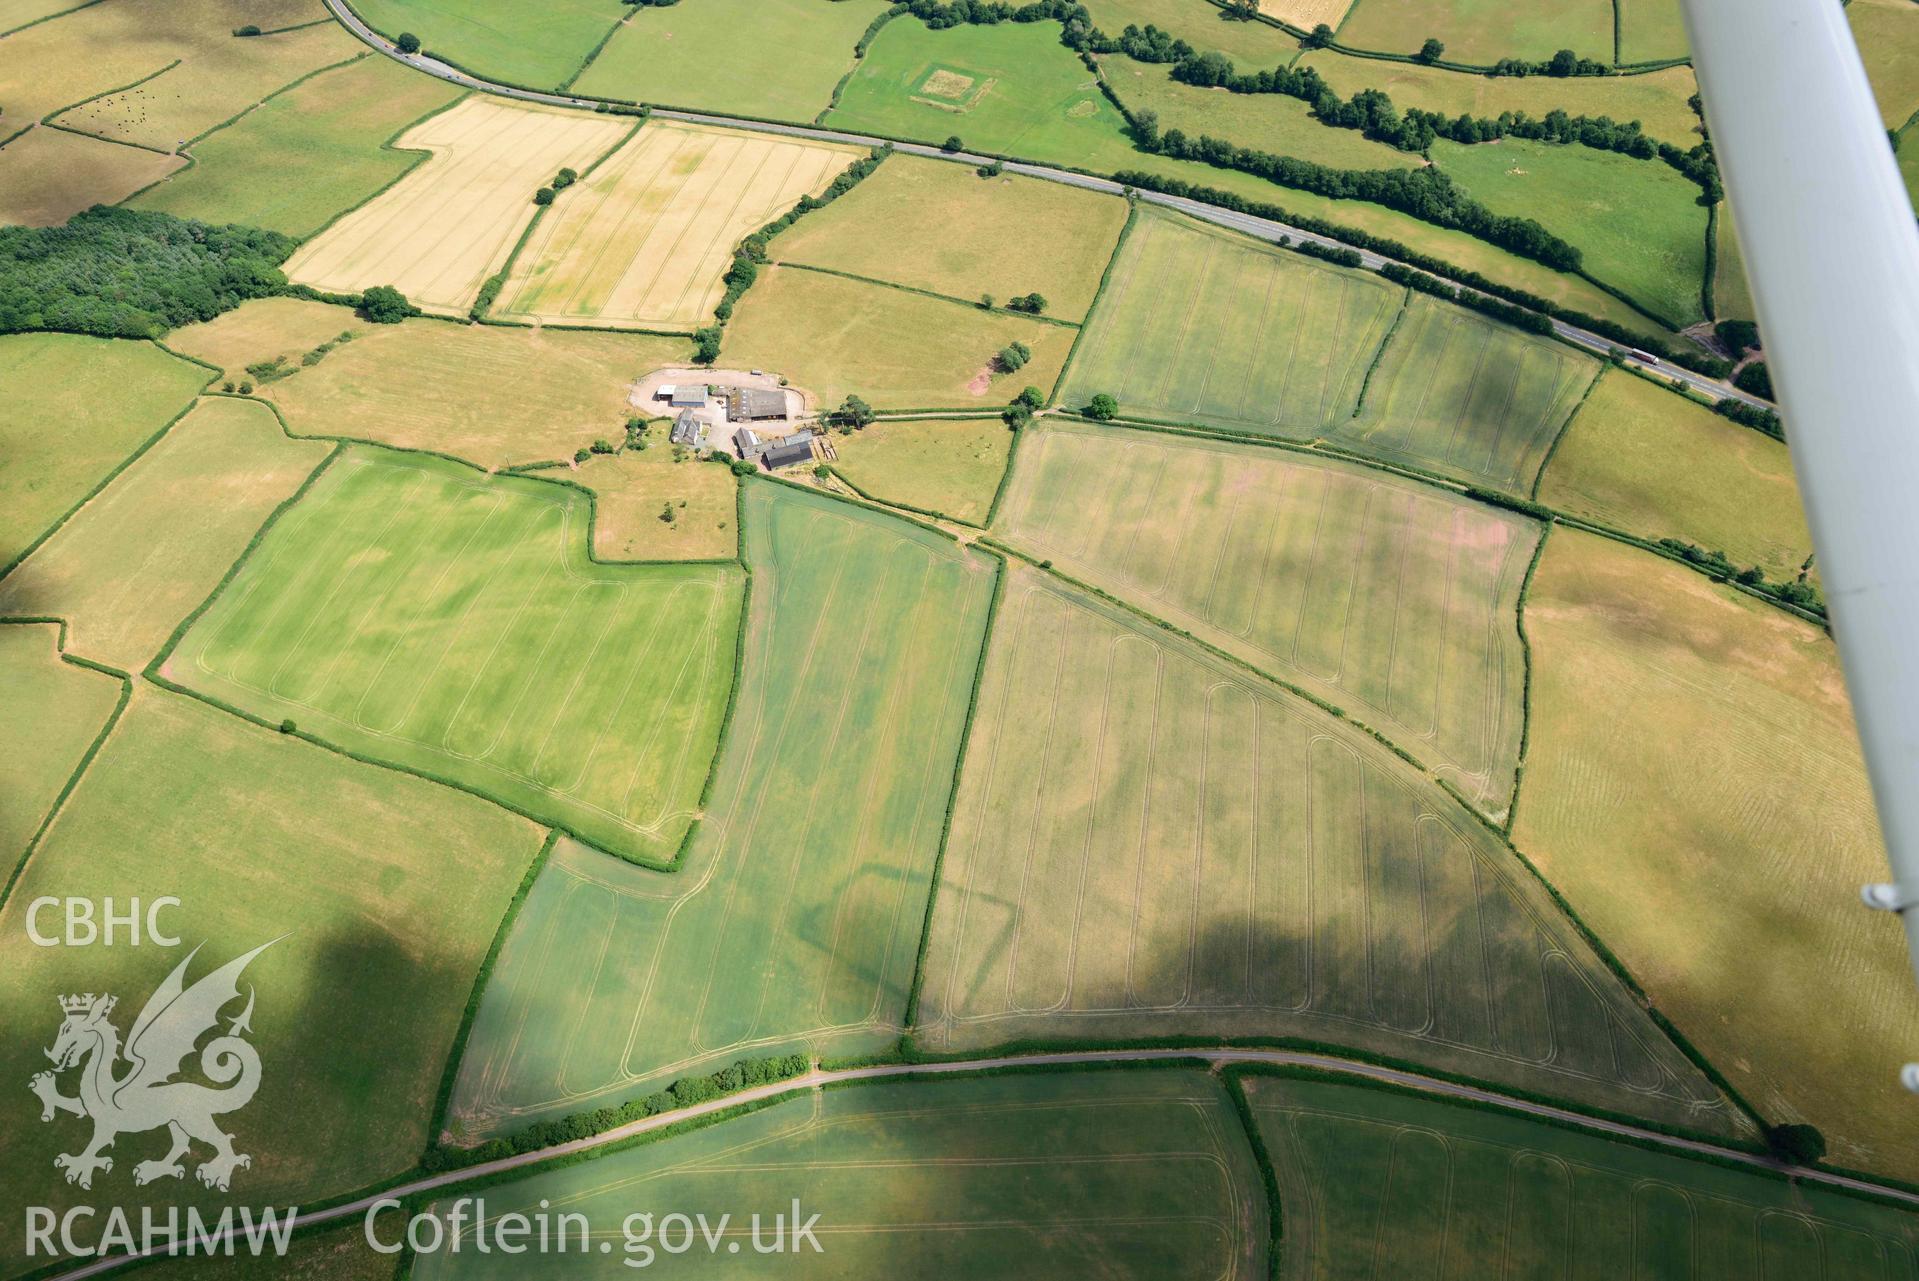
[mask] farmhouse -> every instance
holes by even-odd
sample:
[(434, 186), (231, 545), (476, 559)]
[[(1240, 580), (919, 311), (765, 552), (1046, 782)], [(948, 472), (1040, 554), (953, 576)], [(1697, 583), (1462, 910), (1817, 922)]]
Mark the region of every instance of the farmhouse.
[(813, 455), (810, 432), (804, 432), (774, 442), (764, 448), (759, 457), (769, 471), (812, 461)]
[(689, 409), (681, 409), (669, 434), (670, 443), (696, 449), (706, 449), (710, 435), (710, 425)]
[(786, 394), (779, 390), (732, 387), (724, 391), (728, 420), (732, 422), (750, 422), (783, 419), (787, 416)]

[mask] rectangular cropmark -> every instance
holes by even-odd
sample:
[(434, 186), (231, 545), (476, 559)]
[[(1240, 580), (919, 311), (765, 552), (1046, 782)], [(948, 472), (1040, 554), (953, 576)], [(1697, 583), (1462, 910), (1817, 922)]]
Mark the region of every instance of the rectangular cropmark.
[(606, 116), (511, 104), (477, 95), (409, 130), (395, 145), (403, 149), (432, 151), (432, 155), (394, 186), (342, 218), (298, 250), (284, 267), (290, 280), (324, 290), (353, 293), (378, 285), (392, 285), (423, 310), (454, 314), (468, 309), (486, 277), (501, 267), (536, 210), (533, 194), (563, 167), (583, 171), (619, 142), (632, 124)]
[(645, 127), (587, 179), (562, 193), (535, 230), (514, 265), (503, 294), (502, 315), (560, 323), (571, 321), (637, 328), (689, 330), (707, 322), (723, 291), (722, 277), (740, 240), (790, 209), (802, 196), (819, 194), (862, 152), (858, 148), (806, 142), (727, 130), (653, 122)]
[(718, 735), (743, 578), (732, 564), (629, 565), (593, 563), (586, 556), (589, 496), (548, 482), (495, 478), (444, 460), (359, 447), (340, 457), (265, 541), (168, 660), (172, 678), (274, 722), (287, 721), (348, 751), (449, 780), (575, 832), (610, 852), (648, 861), (670, 858), (689, 821)]

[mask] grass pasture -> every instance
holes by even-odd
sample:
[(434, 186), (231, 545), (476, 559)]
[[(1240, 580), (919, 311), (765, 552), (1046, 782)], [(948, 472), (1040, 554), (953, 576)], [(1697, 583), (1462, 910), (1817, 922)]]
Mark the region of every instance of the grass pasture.
[[(1722, 319), (1740, 318), (1755, 319), (1756, 312), (1743, 263), (1743, 253), (1729, 202), (1721, 205), (1716, 222), (1717, 251), (1714, 290), (1716, 316)], [(1919, 146), (1901, 150), (1901, 164), (1909, 174), (1914, 155), (1919, 155)]]
[[(759, 281), (743, 298), (724, 340), (723, 363), (731, 367), (775, 370), (816, 394), (825, 406), (837, 405), (848, 393), (858, 393), (879, 410), (1000, 408), (1028, 384), (1051, 389), (1075, 337), (1072, 329), (1018, 316), (792, 267), (761, 270)], [(1015, 373), (999, 373), (993, 365), (995, 354), (1017, 339), (1032, 349), (1032, 361)]]
[[(489, 468), (568, 458), (600, 437), (618, 441), (633, 409), (627, 398), (634, 383), (648, 371), (684, 362), (686, 340), (635, 335), (447, 323), (415, 318), (396, 325), (363, 325), (345, 308), (298, 300), (254, 300), (207, 323), (175, 330), (168, 346), (223, 367), (229, 377), (242, 377), (245, 365), (286, 356), (294, 375), (255, 388), (285, 414), (294, 433), (341, 436), (456, 455)], [(301, 367), (303, 355), (345, 330), (357, 335), (310, 367)]]
[(1618, 61), (1625, 65), (1690, 57), (1689, 43), (1679, 0), (1615, 0), (1618, 31)]
[[(1251, 66), (1277, 63), (1297, 54), (1297, 41), (1286, 33), (1263, 23), (1231, 20), (1210, 4), (1188, 0), (1087, 0), (1095, 27), (1117, 37), (1127, 25), (1154, 25), (1201, 51), (1217, 50)], [(1348, 0), (1295, 0), (1298, 4), (1334, 6), (1342, 15)], [(1266, 11), (1274, 12), (1270, 0)]]
[(1487, 66), (1507, 57), (1531, 60), (1549, 59), (1559, 49), (1570, 48), (1579, 55), (1610, 63), (1614, 55), (1614, 14), (1611, 0), (1533, 0), (1519, 5), (1502, 0), (1356, 0), (1338, 29), (1340, 43), (1352, 48), (1410, 55), (1417, 52), (1424, 39), (1434, 36), (1444, 42), (1448, 61)]
[(1713, 1165), (1495, 1112), (1387, 1090), (1289, 1077), (1242, 1077), (1257, 1127), (1272, 1159), (1286, 1213), (1287, 1277), (1307, 1281), (1363, 1276), (1420, 1277), (1440, 1281), (1477, 1281), (1499, 1259), (1505, 1276), (1610, 1277), (1670, 1281), (1691, 1277), (1887, 1278), (1910, 1275), (1919, 1240), (1912, 1214), (1809, 1184)]
[(262, 103), (257, 109), (192, 145), (193, 168), (139, 194), (131, 205), (214, 222), (235, 222), (304, 238), (314, 234), (336, 215), (362, 202), (426, 158), (422, 154), (391, 149), (384, 144), (416, 120), (452, 102), (461, 90), (370, 52), (347, 65), (330, 69)]
[(803, 196), (820, 194), (862, 151), (852, 148), (700, 126), (655, 122), (642, 129), (594, 173), (559, 197), (520, 251), (500, 297), (500, 314), (520, 319), (688, 332), (708, 322), (724, 288), (721, 279), (741, 238), (786, 212)]
[(706, 3), (635, 9), (573, 87), (585, 94), (792, 122), (808, 123), (829, 105), (835, 85), (854, 65), (854, 47), (869, 24), (887, 10), (883, 0), (710, 0)]
[(745, 554), (753, 572), (743, 679), (707, 816), (675, 874), (634, 869), (563, 841), (534, 887), (508, 938), (473, 1027), (455, 1091), (454, 1124), (469, 1137), (512, 1131), (533, 1120), (600, 1105), (743, 1056), (807, 1047), (824, 1054), (875, 1053), (897, 1039), (993, 584), (990, 560), (917, 527), (826, 497), (759, 480), (745, 491)]
[(207, 379), (206, 372), (147, 343), (48, 333), (0, 336), (0, 442), (0, 566), (7, 565), (171, 419), (186, 409)]
[(1919, 16), (1905, 0), (1854, 0), (1845, 11), (1887, 129), (1902, 129), (1919, 111)]
[(1060, 392), (1063, 405), (1079, 409), (1096, 393), (1114, 394), (1126, 416), (1260, 434), (1311, 437), (1350, 417), (1368, 368), (1402, 305), (1405, 290), (1363, 273), (1341, 269), (1171, 215), (1142, 208), (1124, 243)]
[(96, 204), (113, 204), (183, 166), (183, 159), (40, 125), (0, 149), (0, 222), (33, 226), (56, 226), (73, 215)]
[(1645, 552), (1567, 529), (1550, 539), (1528, 595), (1524, 621), (1532, 648), (1532, 729), (1514, 839), (1634, 973), (1655, 1002), (1768, 1119), (1810, 1121), (1825, 1133), (1836, 1164), (1911, 1179), (1919, 1125), (1889, 1064), (1919, 1037), (1919, 1012), (1896, 919), (1858, 909), (1857, 886), (1885, 877), (1882, 847), (1834, 647), (1821, 630)]
[[(488, 1210), (537, 1214), (543, 1205), (584, 1214), (617, 1260), (624, 1249), (617, 1227), (640, 1197), (713, 1222), (732, 1215), (716, 1259), (682, 1274), (724, 1272), (733, 1253), (747, 1258), (753, 1214), (767, 1226), (798, 1197), (808, 1215), (818, 1211), (819, 1254), (809, 1248), (762, 1262), (761, 1269), (797, 1279), (898, 1276), (1169, 1278), (1264, 1281), (1268, 1232), (1263, 1189), (1248, 1142), (1221, 1085), (1204, 1073), (1171, 1069), (997, 1076), (876, 1083), (806, 1094), (729, 1122), (488, 1188)], [(421, 1281), (609, 1275), (617, 1264), (582, 1264), (577, 1235), (573, 1255), (482, 1256), (467, 1247), (418, 1258), (413, 1275)], [(656, 1263), (694, 1265), (702, 1251)]]
[(391, 39), (408, 30), (418, 35), (429, 53), (452, 61), (481, 76), (535, 89), (556, 89), (574, 77), (597, 46), (630, 10), (619, 0), (562, 0), (537, 6), (504, 5), (486, 0), (354, 0), (353, 8), (369, 26)]
[(1512, 788), (1522, 726), (1523, 655), (1515, 622), (1521, 584), (1539, 535), (1534, 523), (1383, 472), (1290, 452), (1115, 429), (1064, 425), (1029, 432), (994, 527), (1007, 542), (1343, 708), (1437, 768), (1486, 813), (1503, 816)]
[(349, 752), (458, 783), (633, 860), (670, 861), (689, 826), (720, 730), (735, 644), (741, 577), (733, 566), (596, 564), (587, 557), (588, 495), (546, 481), (486, 476), (449, 460), (357, 447), (334, 461), (167, 658), (165, 672), (174, 680), (276, 724), (286, 719)]
[(1469, 193), (1496, 213), (1532, 218), (1582, 251), (1584, 270), (1677, 327), (1703, 320), (1701, 289), (1705, 274), (1708, 211), (1697, 203), (1700, 188), (1661, 161), (1636, 159), (1575, 144), (1554, 144), (1509, 138), (1493, 143), (1463, 145), (1439, 139), (1432, 146), (1433, 161)]
[(1046, 314), (1075, 322), (1085, 318), (1128, 212), (1124, 201), (1057, 183), (1008, 175), (984, 181), (968, 166), (897, 154), (845, 196), (800, 220), (775, 243), (774, 254), (783, 261), (836, 270), (975, 301), (985, 291), (1000, 301), (1037, 291), (1048, 300)]
[[(247, 109), (291, 82), (325, 67), (344, 63), (364, 53), (364, 46), (337, 23), (329, 22), (253, 38), (213, 38), (207, 32), (196, 55), (154, 78), (74, 106), (54, 119), (63, 126), (113, 141), (170, 151)], [(315, 18), (325, 16), (316, 6)]]
[[(1414, 107), (1451, 116), (1466, 114), (1496, 118), (1505, 111), (1522, 111), (1538, 120), (1558, 108), (1572, 115), (1607, 116), (1620, 121), (1639, 121), (1648, 135), (1687, 149), (1698, 141), (1700, 119), (1687, 102), (1698, 89), (1691, 69), (1684, 66), (1626, 77), (1489, 77), (1416, 64), (1367, 59), (1327, 49), (1307, 51), (1295, 65), (1315, 69), (1338, 95), (1347, 99), (1368, 88), (1387, 93), (1401, 110)], [(1657, 0), (1670, 6), (1674, 0)]]
[[(567, 477), (593, 491), (596, 499), (594, 556), (603, 560), (725, 559), (737, 556), (736, 481), (727, 468), (674, 461), (663, 430), (655, 428), (649, 449), (642, 451), (627, 450), (615, 457), (595, 455)], [(660, 519), (664, 505), (673, 505), (676, 517), (671, 523)]]
[(0, 582), (0, 615), (52, 615), (70, 623), (68, 648), (75, 653), (134, 672), (158, 652), (175, 626), (211, 591), (275, 508), (293, 494), (328, 452), (323, 443), (288, 440), (265, 407), (239, 400), (205, 399)]
[(394, 1256), (377, 1253), (367, 1242), (363, 1225), (356, 1221), (345, 1226), (325, 1229), (293, 1238), (285, 1255), (255, 1259), (243, 1253), (232, 1257), (216, 1256), (164, 1261), (141, 1268), (141, 1281), (394, 1281), (399, 1264)]
[[(216, 1217), (221, 1204), (303, 1204), (401, 1173), (417, 1163), (445, 1064), (481, 959), (543, 835), (537, 827), (478, 799), (395, 773), (367, 767), (138, 681), (132, 701), (36, 850), (0, 915), (0, 1020), (15, 1033), (0, 1052), (0, 1070), (21, 1086), (0, 1098), (0, 1189), (9, 1204), (64, 1208), (110, 1196), (138, 1224), (141, 1207), (192, 1202)], [(110, 992), (120, 999), (115, 1021), (123, 1030), (190, 947), (201, 946), (192, 977), (277, 938), (244, 974), (257, 993), (250, 1034), (264, 1064), (258, 1097), (221, 1122), (253, 1164), (235, 1174), (231, 1196), (204, 1189), (193, 1176), (136, 1187), (131, 1167), (165, 1152), (165, 1133), (123, 1133), (90, 1192), (65, 1183), (54, 1154), (74, 1151), (87, 1131), (75, 1117), (43, 1125), (40, 1103), (24, 1088), (59, 1026), (58, 992)], [(44, 895), (143, 900), (175, 895), (182, 903), (167, 919), (186, 946), (35, 947), (22, 920), (31, 901)], [(24, 1255), (21, 1220), (10, 1215), (0, 1227), (0, 1250), (17, 1266)]]
[(1379, 457), (1509, 491), (1528, 491), (1549, 450), (1600, 370), (1599, 362), (1544, 338), (1532, 336), (1422, 295), (1415, 295), (1377, 364), (1358, 415), (1328, 434), (1336, 443)]
[(833, 467), (847, 480), (875, 499), (943, 514), (973, 524), (983, 524), (1005, 471), (1014, 439), (1005, 422), (995, 418), (879, 422), (850, 435), (835, 435), (830, 439), (839, 456)]
[(935, 1051), (980, 1051), (1014, 1041), (1294, 1037), (1343, 1045), (1595, 1106), (1724, 1132), (1734, 1123), (1713, 1088), (1657, 1029), (1505, 847), (1467, 811), (1373, 740), (1157, 628), (1024, 567), (1013, 569), (996, 623), (934, 910), (916, 1038)]
[(1733, 423), (1644, 379), (1616, 372), (1603, 378), (1576, 416), (1543, 475), (1538, 496), (1546, 505), (1651, 539), (1678, 537), (1708, 549), (1721, 549), (1740, 566), (1757, 564), (1774, 581), (1795, 577), (1813, 552), (1786, 445)]
[(0, 684), (8, 693), (0, 708), (0, 885), (11, 875), (28, 842), (117, 705), (122, 684), (111, 676), (59, 660), (57, 624), (0, 624)]
[(396, 145), (433, 154), (397, 184), (338, 220), (295, 252), (284, 266), (288, 279), (330, 292), (356, 293), (374, 285), (395, 285), (418, 308), (450, 314), (465, 313), (484, 279), (501, 267), (535, 213), (532, 194), (564, 166), (583, 172), (633, 128), (618, 118), (519, 105), (483, 95), (470, 97), (407, 131)]

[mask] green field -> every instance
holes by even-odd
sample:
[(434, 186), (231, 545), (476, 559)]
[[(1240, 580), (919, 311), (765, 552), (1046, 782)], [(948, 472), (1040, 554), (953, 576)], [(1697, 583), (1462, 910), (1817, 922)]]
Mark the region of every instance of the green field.
[[(1743, 255), (1729, 201), (1719, 207), (1716, 229), (1717, 247), (1714, 289), (1716, 315), (1722, 319), (1738, 318), (1755, 319), (1756, 313), (1743, 263)], [(1913, 161), (1911, 155), (1901, 152), (1901, 166), (1911, 167)]]
[(172, 418), (186, 410), (209, 373), (143, 342), (101, 340), (66, 334), (0, 335), (0, 385), (8, 390), (0, 402), (0, 566), (8, 565)]
[(1909, 126), (1901, 135), (1902, 145), (1898, 155), (1898, 162), (1909, 196), (1919, 210), (1919, 128)]
[(1414, 167), (1422, 163), (1422, 157), (1367, 138), (1358, 131), (1326, 126), (1312, 115), (1310, 105), (1293, 97), (1273, 94), (1236, 94), (1224, 89), (1194, 87), (1172, 79), (1168, 66), (1137, 62), (1124, 56), (1112, 56), (1102, 63), (1107, 82), (1131, 112), (1155, 111), (1162, 129), (1178, 128), (1187, 134), (1229, 139), (1239, 145), (1342, 169), (1376, 170)]
[(1007, 175), (986, 182), (969, 167), (898, 154), (833, 205), (805, 217), (772, 245), (779, 260), (847, 272), (974, 301), (984, 292), (1001, 301), (1038, 291), (1048, 300), (1045, 314), (1073, 321), (1085, 318), (1128, 213), (1124, 201), (1056, 183)]
[(990, 560), (916, 527), (834, 500), (763, 481), (747, 486), (744, 534), (753, 577), (742, 689), (720, 763), (712, 806), (677, 874), (648, 873), (563, 843), (538, 881), (508, 939), (473, 1029), (455, 1095), (455, 1125), (468, 1136), (515, 1130), (531, 1120), (604, 1104), (743, 1056), (807, 1047), (821, 1053), (873, 1053), (897, 1040), (993, 581)]
[(1389, 474), (1291, 452), (1123, 430), (1062, 425), (1028, 432), (994, 526), (997, 536), (1026, 551), (1343, 708), (1439, 770), (1483, 811), (1502, 816), (1509, 802), (1521, 734), (1523, 657), (1515, 621), (1519, 590), (1539, 533), (1534, 523)]
[(1368, 368), (1402, 305), (1405, 290), (1363, 273), (1341, 269), (1169, 214), (1142, 208), (1114, 263), (1108, 283), (1062, 386), (1061, 404), (1080, 409), (1094, 394), (1113, 394), (1125, 416), (1269, 435), (1310, 437), (1350, 418)]
[(1608, 0), (1356, 0), (1338, 29), (1340, 42), (1348, 47), (1409, 55), (1417, 52), (1425, 38), (1436, 37), (1445, 43), (1447, 60), (1485, 66), (1507, 57), (1534, 60), (1550, 58), (1557, 50), (1568, 47), (1581, 56), (1611, 63), (1614, 52), (1614, 11)]
[[(644, 335), (449, 323), (417, 317), (397, 325), (364, 325), (345, 308), (279, 297), (250, 302), (211, 321), (172, 332), (168, 346), (222, 367), (227, 378), (243, 378), (248, 365), (282, 358), (291, 375), (255, 388), (284, 413), (294, 433), (352, 438), (452, 454), (489, 468), (566, 459), (599, 438), (619, 439), (625, 420), (635, 412), (628, 393), (646, 372), (684, 363), (688, 341)], [(343, 332), (356, 336), (307, 366), (304, 356)]]
[(1908, 0), (1854, 0), (1845, 10), (1885, 124), (1890, 129), (1902, 129), (1919, 111), (1919, 17)]
[(155, 445), (77, 513), (0, 584), (0, 615), (53, 614), (70, 622), (69, 648), (75, 653), (133, 671), (156, 655), (178, 623), (214, 588), (275, 508), (295, 492), (328, 453), (323, 443), (288, 440), (264, 407), (239, 400), (202, 400)]
[(484, 77), (535, 89), (555, 89), (571, 81), (602, 40), (631, 10), (619, 0), (558, 0), (537, 6), (501, 4), (487, 0), (354, 0), (353, 8), (369, 26), (392, 40), (405, 31), (418, 35), (426, 51)]
[(346, 1225), (294, 1237), (284, 1258), (252, 1259), (243, 1253), (237, 1257), (203, 1257), (164, 1261), (141, 1268), (140, 1281), (393, 1281), (399, 1264), (396, 1256), (377, 1253), (366, 1241), (363, 1225), (356, 1219)]
[(719, 732), (735, 645), (741, 575), (729, 564), (665, 565), (599, 564), (587, 557), (590, 498), (576, 489), (538, 480), (495, 477), (437, 458), (357, 446), (334, 461), (165, 661), (170, 678), (276, 724), (291, 718), (301, 729), (354, 753), (460, 784), (635, 861), (670, 861), (691, 821)]
[(1283, 31), (1262, 23), (1227, 20), (1219, 9), (1202, 0), (1086, 0), (1095, 27), (1117, 38), (1127, 25), (1156, 26), (1203, 52), (1216, 50), (1253, 66), (1274, 65), (1298, 54), (1297, 41)]
[(1513, 838), (1638, 978), (1654, 1002), (1769, 1120), (1809, 1120), (1825, 1133), (1836, 1164), (1912, 1179), (1919, 1122), (1888, 1065), (1919, 1041), (1919, 1010), (1897, 920), (1857, 908), (1857, 886), (1884, 878), (1883, 850), (1834, 646), (1822, 630), (1651, 554), (1577, 531), (1554, 531), (1528, 594), (1524, 619), (1532, 654), (1532, 732)]
[[(760, 368), (777, 371), (830, 407), (854, 392), (881, 410), (999, 408), (1030, 384), (1047, 391), (1055, 382), (1076, 334), (1071, 328), (1006, 313), (987, 313), (977, 307), (792, 267), (762, 269), (758, 283), (746, 294), (725, 336), (721, 364), (735, 369)], [(1012, 374), (997, 371), (993, 357), (1014, 340), (1026, 343), (1033, 353), (1030, 363)]]
[(1491, 77), (1421, 65), (1364, 58), (1329, 49), (1305, 52), (1294, 65), (1315, 70), (1344, 99), (1369, 88), (1387, 93), (1401, 110), (1415, 107), (1452, 116), (1463, 114), (1496, 118), (1509, 110), (1543, 118), (1557, 108), (1572, 115), (1607, 116), (1619, 121), (1639, 121), (1649, 136), (1686, 148), (1697, 143), (1700, 120), (1687, 101), (1698, 89), (1691, 68), (1682, 66), (1652, 73), (1621, 77)]
[[(595, 455), (566, 475), (595, 493), (594, 555), (603, 560), (728, 559), (738, 556), (735, 479), (726, 468), (697, 465), (696, 460), (665, 443), (666, 431), (658, 425), (650, 431), (648, 449), (626, 450), (616, 456)], [(661, 519), (664, 507), (671, 505), (675, 517), (670, 521)]]
[[(629, 1274), (644, 1263), (680, 1276), (740, 1272), (756, 1212), (766, 1227), (798, 1197), (807, 1216), (817, 1212), (820, 1249), (767, 1257), (757, 1274), (802, 1278), (978, 1276), (985, 1277), (1211, 1278), (1217, 1281), (1264, 1281), (1268, 1237), (1263, 1188), (1243, 1129), (1218, 1081), (1194, 1070), (1140, 1070), (879, 1082), (803, 1095), (736, 1120), (488, 1188), (488, 1211), (538, 1213), (541, 1206), (583, 1214), (596, 1233), (589, 1243), (574, 1235), (571, 1260), (558, 1251), (519, 1259), (481, 1256), (470, 1248), (419, 1257), (412, 1274), (421, 1281)], [(731, 1214), (716, 1256), (628, 1253), (619, 1227), (629, 1213), (658, 1204), (660, 1210), (704, 1215), (709, 1226)], [(579, 1259), (603, 1239), (627, 1266)], [(388, 1217), (377, 1224), (383, 1239), (400, 1224)]]
[(8, 692), (0, 707), (0, 885), (11, 876), (21, 854), (119, 701), (121, 683), (109, 675), (60, 661), (57, 647), (58, 627), (52, 623), (0, 625), (0, 687)]
[[(301, 1205), (411, 1169), (423, 1148), (438, 1087), (477, 968), (543, 835), (534, 825), (451, 789), (361, 765), (139, 681), (133, 700), (32, 858), (0, 915), (0, 1022), (14, 1033), (0, 1050), (0, 1072), (17, 1087), (0, 1094), (0, 1192), (11, 1205), (119, 1205), (138, 1225), (140, 1206), (190, 1202), (217, 1212), (219, 1204)], [(124, 1133), (111, 1152), (115, 1166), (85, 1190), (65, 1183), (52, 1158), (79, 1150), (89, 1128), (73, 1116), (42, 1124), (40, 1102), (26, 1088), (61, 1024), (57, 993), (113, 993), (120, 1001), (112, 1021), (124, 1032), (168, 973), (198, 944), (192, 978), (277, 938), (246, 971), (241, 987), (255, 990), (250, 1037), (263, 1063), (258, 1097), (221, 1121), (253, 1165), (235, 1173), (230, 1196), (205, 1189), (193, 1176), (135, 1187), (134, 1166), (166, 1153), (165, 1133)], [(176, 895), (182, 904), (163, 919), (184, 946), (35, 947), (22, 920), (31, 901), (48, 894), (126, 901)], [(0, 1222), (0, 1249), (16, 1274), (24, 1257), (20, 1218)]]
[(1479, 1281), (1497, 1259), (1505, 1277), (1598, 1277), (1667, 1281), (1689, 1278), (1822, 1278), (1845, 1281), (1911, 1276), (1919, 1222), (1908, 1212), (1761, 1172), (1731, 1169), (1493, 1111), (1383, 1089), (1282, 1076), (1241, 1077), (1278, 1180), (1285, 1213), (1286, 1277), (1300, 1281), (1361, 1277), (1420, 1277), (1440, 1281)]
[(869, 24), (887, 11), (881, 0), (706, 0), (658, 9), (637, 8), (574, 86), (580, 93), (692, 109), (714, 109), (728, 114), (809, 123), (829, 105), (835, 85), (854, 65), (854, 47)]
[(881, 501), (938, 513), (973, 524), (983, 524), (1007, 466), (1014, 436), (1002, 420), (995, 418), (954, 420), (911, 420), (877, 423), (855, 433), (831, 438), (839, 459), (831, 465), (861, 491)]
[(1499, 840), (1461, 806), (1377, 742), (1178, 638), (1032, 570), (1014, 569), (997, 619), (936, 901), (916, 1038), (936, 1051), (974, 1051), (1025, 1040), (1109, 1043), (1157, 1037), (1296, 1038), (1336, 1044), (1649, 1118), (1729, 1133), (1737, 1123), (1710, 1085), (1648, 1019)]
[(1415, 295), (1374, 371), (1359, 415), (1330, 434), (1337, 443), (1377, 456), (1502, 489), (1522, 491), (1529, 489), (1550, 447), (1599, 372), (1598, 362), (1548, 339), (1532, 336), (1422, 295)]
[(1619, 62), (1625, 65), (1690, 57), (1689, 43), (1679, 0), (1614, 0), (1617, 13)]
[(1584, 270), (1677, 327), (1703, 320), (1701, 288), (1705, 275), (1708, 211), (1697, 203), (1700, 188), (1661, 161), (1636, 159), (1575, 144), (1554, 144), (1509, 138), (1499, 142), (1466, 146), (1439, 139), (1430, 150), (1435, 163), (1466, 191), (1498, 214), (1531, 218), (1582, 251)]
[(390, 150), (384, 145), (413, 121), (452, 102), (461, 91), (382, 56), (368, 54), (348, 65), (327, 71), (269, 100), (237, 121), (193, 145), (194, 167), (146, 190), (130, 202), (134, 207), (158, 209), (182, 217), (249, 225), (307, 238), (343, 211), (356, 206), (421, 161), (425, 153)]
[(1690, 400), (1641, 378), (1617, 372), (1603, 378), (1574, 420), (1542, 477), (1538, 497), (1546, 505), (1650, 539), (1677, 537), (1705, 548), (1722, 550), (1739, 566), (1757, 565), (1775, 582), (1793, 579), (1813, 554), (1811, 542), (1786, 445), (1722, 418)]

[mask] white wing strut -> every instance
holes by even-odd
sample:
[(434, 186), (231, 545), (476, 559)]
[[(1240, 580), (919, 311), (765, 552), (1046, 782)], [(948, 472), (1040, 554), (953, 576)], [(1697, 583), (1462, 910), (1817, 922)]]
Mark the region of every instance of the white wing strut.
[[(1868, 905), (1899, 912), (1918, 968), (1919, 908), (1919, 230), (1846, 19), (1838, 0), (1685, 0), (1686, 17), (1709, 127), (1731, 203), (1818, 560), (1893, 870), (1891, 883), (1865, 887)], [(1907, 1065), (1901, 1079), (1919, 1090), (1919, 1065)]]

